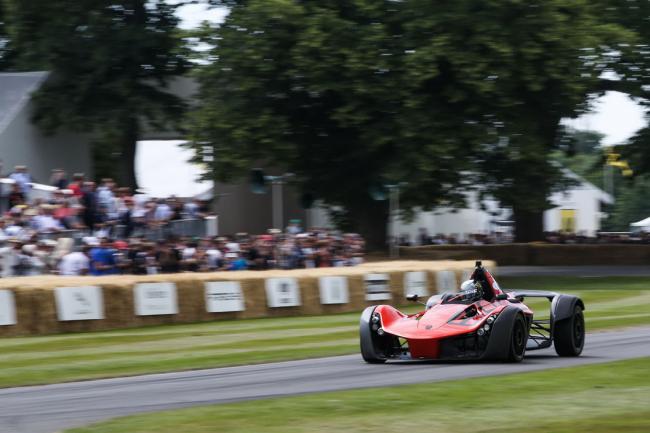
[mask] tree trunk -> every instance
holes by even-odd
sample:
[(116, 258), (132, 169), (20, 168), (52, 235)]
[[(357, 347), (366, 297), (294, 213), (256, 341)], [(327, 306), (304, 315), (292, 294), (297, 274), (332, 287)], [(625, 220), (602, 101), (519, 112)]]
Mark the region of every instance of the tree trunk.
[(357, 203), (348, 207), (348, 216), (351, 229), (358, 232), (364, 239), (366, 243), (366, 249), (369, 251), (377, 251), (388, 252), (387, 234), (388, 214), (388, 201), (377, 201), (369, 200), (361, 203)]
[(515, 226), (515, 242), (519, 242), (524, 243), (544, 240), (543, 227), (543, 211), (532, 211), (515, 208), (513, 210), (513, 214)]
[(121, 125), (122, 130), (120, 136), (120, 149), (121, 153), (120, 164), (120, 177), (119, 181), (120, 185), (130, 187), (134, 193), (138, 186), (135, 170), (135, 159), (137, 142), (139, 137), (139, 128), (137, 119), (133, 117), (129, 117), (124, 119)]

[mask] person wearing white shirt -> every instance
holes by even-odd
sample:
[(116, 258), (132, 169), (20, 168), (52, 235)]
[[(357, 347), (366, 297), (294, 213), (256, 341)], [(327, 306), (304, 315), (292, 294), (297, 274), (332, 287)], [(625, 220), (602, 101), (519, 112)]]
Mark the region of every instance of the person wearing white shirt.
[(45, 232), (58, 231), (63, 229), (63, 227), (60, 222), (60, 221), (53, 217), (52, 212), (50, 208), (43, 208), (43, 213), (39, 215), (35, 216), (33, 221), (34, 227), (38, 232)]
[(75, 276), (84, 275), (88, 272), (89, 266), (89, 259), (85, 251), (73, 251), (63, 256), (59, 264), (59, 274), (65, 276)]
[(154, 212), (154, 220), (160, 222), (168, 221), (172, 215), (172, 208), (163, 200), (158, 201), (158, 202)]

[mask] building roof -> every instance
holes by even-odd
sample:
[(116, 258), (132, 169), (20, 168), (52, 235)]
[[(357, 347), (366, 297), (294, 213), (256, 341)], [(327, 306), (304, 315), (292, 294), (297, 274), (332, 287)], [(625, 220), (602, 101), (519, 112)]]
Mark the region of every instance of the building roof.
[(46, 78), (48, 74), (47, 72), (24, 72), (18, 73), (10, 72), (8, 73), (0, 73), (0, 133), (2, 133), (24, 106), (29, 102), (31, 94), (39, 88)]

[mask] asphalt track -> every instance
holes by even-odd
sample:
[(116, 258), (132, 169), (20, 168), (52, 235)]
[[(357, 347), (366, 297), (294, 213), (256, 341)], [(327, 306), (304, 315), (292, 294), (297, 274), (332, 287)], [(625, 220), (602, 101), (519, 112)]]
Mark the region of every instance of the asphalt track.
[(623, 330), (588, 334), (583, 356), (576, 358), (558, 358), (552, 349), (530, 353), (521, 364), (460, 363), (426, 363), (420, 362), (367, 365), (357, 355), (183, 372), (29, 387), (0, 389), (0, 433), (52, 433), (68, 428), (125, 415), (207, 404), (214, 404), (328, 391), (429, 382), (532, 371), (650, 356), (650, 326)]

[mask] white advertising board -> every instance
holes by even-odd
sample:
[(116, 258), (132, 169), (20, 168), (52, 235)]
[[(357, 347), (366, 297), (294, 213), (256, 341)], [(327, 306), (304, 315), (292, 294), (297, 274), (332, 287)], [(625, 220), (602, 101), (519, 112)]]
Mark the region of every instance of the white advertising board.
[(245, 311), (244, 299), (241, 288), (240, 283), (236, 281), (215, 281), (205, 283), (205, 299), (207, 312), (216, 312), (214, 313), (226, 312)]
[(178, 309), (176, 287), (175, 283), (167, 282), (155, 282), (150, 283), (139, 283), (134, 286), (134, 294), (135, 314), (139, 316), (156, 315), (172, 315), (178, 313)]
[(449, 292), (454, 292), (458, 291), (458, 286), (457, 284), (455, 272), (447, 270), (445, 271), (440, 271), (436, 272), (436, 281), (437, 289), (438, 293)]
[(55, 298), (58, 320), (63, 321), (90, 320), (98, 320), (104, 318), (103, 303), (103, 297), (101, 288), (97, 286), (81, 286), (79, 287), (59, 287), (55, 288)]
[(425, 271), (412, 271), (404, 273), (404, 295), (416, 294), (421, 297), (427, 297), (429, 293), (428, 291), (427, 274)]
[(389, 279), (389, 274), (372, 273), (374, 274), (365, 274), (365, 280), (366, 300), (370, 301), (381, 300), (390, 300), (391, 298)]
[(0, 326), (15, 325), (17, 322), (16, 317), (15, 300), (13, 292), (9, 290), (0, 290)]
[(349, 302), (349, 298), (348, 281), (346, 277), (340, 276), (325, 276), (319, 278), (319, 288), (321, 304), (345, 304)]
[(300, 292), (296, 278), (282, 277), (265, 279), (265, 286), (267, 298), (267, 305), (271, 308), (301, 306), (301, 301)]

